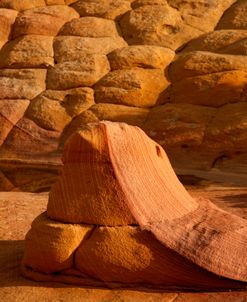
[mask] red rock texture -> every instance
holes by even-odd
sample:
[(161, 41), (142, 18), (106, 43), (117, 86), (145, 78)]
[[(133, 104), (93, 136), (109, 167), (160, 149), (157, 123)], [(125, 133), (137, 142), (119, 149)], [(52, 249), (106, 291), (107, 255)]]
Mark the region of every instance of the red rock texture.
[[(0, 102), (9, 102), (18, 119), (13, 122), (18, 125), (18, 121), (27, 118), (39, 127), (32, 126), (33, 135), (37, 137), (41, 128), (55, 138), (46, 141), (47, 147), (42, 146), (42, 155), (37, 155), (32, 136), (26, 136), (25, 141), (28, 147), (21, 157), (14, 152), (22, 142), (20, 137), (11, 143), (11, 149), (8, 153), (11, 159), (9, 171), (6, 166), (6, 158), (0, 157), (0, 170), (9, 176), (9, 181), (16, 187), (31, 191), (43, 190), (44, 173), (34, 184), (31, 174), (25, 173), (26, 185), (13, 178), (11, 170), (17, 161), (27, 170), (35, 169), (25, 161), (28, 156), (37, 165), (45, 166), (52, 173), (68, 136), (91, 121), (104, 120), (125, 122), (142, 127), (149, 136), (165, 148), (173, 166), (180, 175), (193, 175), (199, 178), (239, 184), (246, 183), (246, 119), (245, 113), (247, 79), (246, 70), (247, 39), (246, 26), (246, 1), (238, 0), (199, 1), (191, 0), (182, 1), (148, 0), (84, 0), (80, 1), (72, 0), (1, 0), (0, 5)], [(56, 95), (60, 91), (68, 91), (75, 89), (91, 89), (92, 94), (90, 102), (83, 95), (76, 100)], [(17, 130), (1, 118), (0, 153), (5, 152), (9, 140), (1, 138)], [(30, 102), (28, 108), (19, 111), (12, 100), (23, 100)], [(46, 183), (52, 184), (50, 177), (46, 177)], [(202, 113), (205, 118), (198, 116), (198, 112)], [(54, 145), (59, 146), (55, 151)], [(7, 189), (1, 186), (1, 190)]]

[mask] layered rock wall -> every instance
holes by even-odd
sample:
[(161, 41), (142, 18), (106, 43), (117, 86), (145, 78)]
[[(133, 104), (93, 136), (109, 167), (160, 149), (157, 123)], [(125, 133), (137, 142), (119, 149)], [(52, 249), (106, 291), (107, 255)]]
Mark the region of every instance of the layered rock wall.
[(175, 0), (79, 0), (34, 0), (30, 1), (2, 0), (0, 4), (0, 148), (0, 190), (13, 190), (41, 191), (48, 189), (57, 177), (63, 146), (69, 135), (87, 123), (101, 120), (120, 121), (141, 127), (152, 138), (164, 147), (178, 174), (195, 175), (204, 178), (235, 181), (243, 180), (247, 170), (247, 104), (246, 100), (247, 74), (247, 1)]

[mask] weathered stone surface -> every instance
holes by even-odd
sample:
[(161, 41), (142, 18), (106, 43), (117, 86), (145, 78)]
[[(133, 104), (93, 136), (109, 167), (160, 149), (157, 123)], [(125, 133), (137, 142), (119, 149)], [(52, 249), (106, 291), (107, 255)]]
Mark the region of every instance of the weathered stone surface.
[[(208, 0), (116, 0), (85, 0), (81, 1), (69, 0), (1, 0), (0, 5), (0, 48), (3, 47), (0, 53), (0, 99), (18, 100), (23, 99), (31, 100), (41, 94), (31, 105), (26, 115), (41, 128), (63, 132), (57, 143), (62, 148), (65, 139), (77, 129), (83, 129), (86, 123), (104, 119), (124, 121), (141, 126), (145, 114), (140, 111), (140, 106), (147, 107), (168, 103), (199, 105), (218, 108), (227, 104), (246, 102), (246, 61), (247, 49), (246, 6), (245, 1), (221, 0), (214, 1)], [(225, 174), (216, 163), (221, 156), (227, 157), (224, 163), (224, 172), (228, 162), (231, 168), (238, 152), (242, 152), (244, 157), (245, 151), (235, 151), (230, 146), (228, 151), (222, 139), (222, 147), (217, 141), (217, 148), (213, 148), (214, 139), (207, 144), (204, 143), (191, 147), (170, 144), (167, 151), (174, 167), (187, 168), (192, 167), (191, 173), (215, 171), (214, 166), (219, 167), (217, 172)], [(119, 72), (112, 87), (103, 87), (101, 95), (96, 90), (98, 104), (91, 109), (84, 112), (90, 106), (74, 96), (70, 97), (69, 106), (67, 97), (57, 97), (59, 88), (61, 95), (69, 88), (89, 86), (88, 77), (95, 72), (89, 68), (86, 78), (83, 70), (88, 68), (82, 65), (87, 54), (108, 55), (111, 71)], [(125, 82), (122, 69), (136, 69), (164, 69), (168, 82), (156, 101), (157, 89), (152, 88), (148, 98), (152, 103), (142, 105), (144, 97), (140, 90), (144, 91), (143, 85), (139, 89), (142, 79), (135, 76)], [(44, 97), (46, 70), (55, 63), (55, 69), (51, 68), (52, 77), (47, 78), (47, 86), (57, 90)], [(36, 169), (42, 178), (47, 177), (36, 166), (32, 166), (27, 173), (23, 169), (23, 179), (28, 183), (28, 174), (32, 179), (31, 169)], [(6, 134), (12, 126), (4, 120), (1, 132)], [(240, 160), (236, 167), (244, 175), (245, 163), (241, 167)], [(170, 63), (173, 51), (168, 49), (176, 50), (177, 55), (174, 62)], [(46, 179), (40, 179), (48, 189), (49, 174)], [(157, 130), (162, 122), (161, 117), (155, 121)], [(111, 77), (109, 66), (103, 75)], [(56, 63), (66, 63), (66, 68)], [(35, 178), (38, 190), (40, 186)], [(235, 177), (237, 182), (242, 177)], [(22, 188), (29, 188), (24, 183)], [(30, 152), (30, 160), (34, 158)], [(127, 41), (132, 45), (128, 46)]]
[[(246, 41), (247, 37), (247, 30), (218, 30), (205, 34), (196, 39), (192, 40), (181, 52), (193, 51), (197, 50), (204, 51), (220, 53), (231, 54), (242, 55), (246, 55), (246, 52), (237, 51), (237, 45), (242, 43), (242, 41)], [(234, 47), (236, 49), (234, 52)]]
[(60, 36), (55, 38), (54, 43), (54, 54), (56, 62), (61, 62), (80, 59), (80, 57), (85, 55), (85, 53), (94, 54), (105, 54), (105, 55), (118, 48), (121, 48), (127, 46), (127, 43), (120, 37), (112, 37), (94, 38), (90, 38), (70, 36)]
[(139, 107), (149, 107), (154, 106), (157, 102), (161, 93), (169, 84), (167, 80), (164, 75), (164, 71), (157, 69), (149, 69), (133, 68), (126, 70), (116, 70), (111, 72), (99, 81), (95, 87), (95, 99), (96, 103), (114, 103), (118, 104), (134, 106)]
[[(118, 282), (130, 285), (147, 284), (199, 289), (246, 288), (246, 268), (241, 265), (247, 258), (242, 252), (245, 246), (247, 221), (223, 211), (207, 200), (192, 198), (176, 177), (164, 150), (147, 136), (140, 128), (121, 123), (103, 122), (89, 125), (85, 130), (73, 134), (66, 145), (63, 155), (63, 166), (60, 177), (50, 192), (47, 213), (51, 219), (68, 223), (84, 223), (98, 225), (86, 239), (82, 241), (75, 254), (72, 271), (60, 272), (60, 280), (73, 283), (73, 277), (77, 276), (81, 283), (85, 280), (85, 275), (103, 282)], [(23, 274), (37, 280), (46, 280), (50, 277), (42, 274), (64, 269), (68, 267), (50, 269), (40, 255), (38, 261), (44, 264), (42, 269), (36, 268), (24, 259)], [(34, 235), (28, 243), (36, 248), (31, 254), (31, 259), (40, 254), (39, 246), (36, 242), (40, 236)], [(56, 254), (60, 247), (67, 251), (56, 235), (54, 241), (49, 231), (48, 241), (52, 243)], [(206, 246), (199, 246), (202, 239)], [(46, 227), (38, 226), (43, 230), (47, 233)], [(72, 278), (66, 279), (66, 275)], [(79, 270), (83, 275), (78, 274)]]
[(179, 26), (180, 26), (182, 21), (179, 14), (176, 10), (172, 8), (167, 5), (146, 5), (133, 10), (125, 15), (120, 22), (123, 33), (127, 41), (131, 44), (152, 44), (149, 42), (157, 42), (153, 44), (157, 44), (158, 35), (161, 35), (165, 38), (176, 31)]
[(65, 0), (45, 0), (47, 6), (48, 5), (64, 5), (65, 4)]
[(200, 75), (216, 73), (217, 72), (221, 72), (233, 70), (247, 70), (247, 56), (238, 56), (230, 55), (216, 54), (208, 52), (194, 51), (196, 52), (191, 52), (180, 55), (172, 64), (169, 70), (169, 75), (171, 80), (175, 82), (187, 77), (191, 77)]
[(208, 143), (208, 148), (214, 148), (219, 149), (223, 151), (226, 150), (231, 153), (234, 152), (245, 151), (247, 146), (247, 103), (242, 103), (241, 102), (234, 104), (229, 104), (219, 108), (215, 116), (211, 121), (208, 128), (206, 134), (206, 139)]
[[(190, 264), (183, 257), (174, 256), (172, 252), (164, 246), (159, 243), (148, 231), (142, 231), (137, 227), (129, 226), (112, 228), (106, 227), (99, 227), (95, 229), (89, 239), (83, 242), (75, 253), (75, 265), (80, 271), (103, 281), (116, 281), (129, 284), (130, 283), (159, 284), (166, 283), (168, 286), (174, 284), (194, 287), (196, 282), (202, 286), (209, 282), (210, 278), (215, 279), (217, 285), (217, 277), (204, 273), (200, 274), (199, 268)], [(184, 275), (186, 275), (186, 280), (182, 280)], [(188, 271), (188, 264), (190, 268)]]
[(147, 117), (150, 110), (145, 108), (134, 107), (116, 104), (103, 103), (99, 103), (94, 105), (87, 110), (80, 114), (75, 118), (71, 122), (65, 129), (61, 136), (60, 144), (63, 146), (65, 142), (72, 134), (81, 130), (84, 130), (89, 123), (93, 123), (105, 120), (107, 121), (120, 122), (124, 122), (136, 126), (143, 127)]
[(78, 0), (45, 0), (47, 6), (48, 5), (62, 5), (66, 4), (69, 5), (77, 1)]
[[(34, 122), (29, 119), (24, 117), (18, 121), (11, 131), (6, 139), (4, 144), (0, 148), (0, 158), (10, 160), (17, 160), (19, 159), (34, 162), (32, 161), (41, 162), (47, 162), (49, 158), (51, 159), (56, 152), (58, 145), (58, 141), (60, 133), (55, 131), (49, 131), (41, 128), (37, 126)], [(30, 159), (30, 154), (32, 155), (31, 160)], [(25, 142), (25, 144), (22, 143)]]
[(66, 91), (66, 93), (65, 97), (63, 101), (63, 104), (66, 109), (66, 110), (71, 117), (77, 116), (78, 115), (89, 108), (94, 104), (94, 93), (93, 89), (89, 88), (76, 88), (78, 89), (73, 89)]
[(64, 224), (50, 220), (44, 212), (34, 220), (32, 224), (31, 229), (27, 234), (25, 240), (25, 246), (24, 263), (34, 269), (46, 273), (51, 273), (74, 267), (73, 266), (73, 255), (83, 239), (92, 228), (93, 227), (80, 225)]
[[(169, 97), (171, 102), (175, 103), (179, 103), (201, 105), (207, 106), (218, 107), (228, 103), (233, 103), (241, 101), (247, 101), (246, 89), (247, 85), (247, 72), (240, 70), (234, 70), (226, 72), (218, 72), (206, 74), (201, 76), (187, 77), (172, 83), (170, 90)], [(188, 70), (185, 66), (185, 70), (188, 71)], [(213, 65), (217, 67), (217, 64)], [(173, 77), (176, 79), (176, 76)], [(181, 74), (182, 76), (182, 69)]]
[(60, 29), (59, 35), (70, 36), (78, 36), (85, 37), (98, 38), (111, 37), (118, 36), (118, 30), (115, 22), (114, 21), (101, 18), (93, 17), (82, 17), (84, 18), (74, 19), (71, 21), (66, 23), (61, 30)]
[[(164, 255), (163, 261), (160, 261), (162, 257), (161, 247), (158, 242), (157, 243), (153, 237), (149, 238), (150, 234), (147, 232), (142, 232), (139, 228), (127, 226), (125, 227), (113, 227), (115, 228), (100, 227), (95, 229), (89, 240), (81, 244), (76, 253), (75, 258), (75, 265), (81, 272), (93, 276), (103, 281), (117, 281), (123, 283), (136, 283), (141, 282), (148, 283), (153, 282), (157, 284), (162, 283), (162, 272), (168, 273), (170, 267), (163, 267), (161, 263), (165, 264), (166, 260)], [(160, 274), (155, 275), (155, 267), (159, 267), (160, 271)]]
[(138, 8), (142, 6), (149, 5), (162, 5), (166, 6), (167, 5), (167, 1), (165, 0), (134, 0), (131, 4), (132, 8), (134, 9)]
[(145, 5), (131, 11), (124, 16), (120, 21), (121, 28), (125, 39), (126, 39), (129, 44), (143, 44), (164, 46), (175, 50), (191, 39), (201, 34), (201, 31), (184, 24), (178, 11), (167, 5)]
[(0, 68), (6, 67), (17, 68), (44, 67), (47, 67), (54, 64), (53, 55), (53, 37), (44, 36), (36, 35), (25, 35), (27, 36), (22, 36), (8, 43), (4, 46), (0, 52)]
[(226, 12), (220, 21), (217, 27), (217, 29), (247, 29), (247, 4), (245, 0), (239, 0), (241, 1), (236, 1), (236, 3), (227, 11)]
[(78, 13), (73, 9), (67, 6), (63, 5), (56, 5), (54, 6), (50, 6), (31, 9), (23, 12), (24, 13), (19, 14), (16, 20), (13, 30), (13, 37), (15, 38), (24, 35), (31, 34), (52, 36), (56, 36), (63, 25), (67, 22), (75, 18), (79, 17)]
[(67, 61), (56, 64), (53, 68), (48, 69), (47, 76), (47, 81), (46, 81), (48, 89), (53, 89), (57, 90), (68, 89), (82, 86), (91, 87), (110, 71), (109, 63), (106, 56), (97, 54), (85, 54), (75, 61)]
[(27, 112), (27, 117), (34, 121), (36, 124), (45, 129), (50, 130), (62, 131), (67, 124), (71, 121), (71, 116), (67, 113), (65, 108), (61, 105), (59, 101), (56, 101), (48, 99), (41, 95), (36, 99), (33, 100)]
[(150, 113), (144, 126), (144, 129), (149, 136), (160, 144), (166, 148), (172, 146), (197, 146), (201, 144), (203, 140), (206, 127), (211, 120), (215, 113), (216, 109), (193, 105), (185, 104), (165, 104), (167, 105), (158, 106), (152, 109)]
[[(93, 302), (113, 301), (121, 299), (125, 302), (141, 302), (145, 301), (154, 302), (160, 301), (165, 302), (171, 302), (175, 300), (182, 302), (222, 302), (245, 301), (247, 296), (246, 291), (230, 291), (207, 293), (185, 293), (181, 292), (177, 293), (173, 292), (133, 290), (129, 289), (113, 289), (90, 287), (78, 287), (69, 285), (58, 286), (54, 291), (54, 282), (45, 283), (45, 286), (37, 286), (37, 282), (28, 279), (21, 276), (19, 269), (24, 247), (23, 241), (25, 234), (28, 230), (33, 219), (40, 213), (45, 210), (47, 202), (47, 194), (35, 194), (16, 192), (0, 193), (1, 204), (0, 217), (0, 224), (1, 249), (0, 247), (1, 283), (0, 300), (15, 301), (17, 295), (20, 300), (37, 301), (55, 301), (63, 299), (72, 302), (78, 302), (83, 296), (83, 300)], [(213, 201), (219, 206), (231, 212), (246, 218), (245, 197), (247, 193), (246, 189), (240, 188), (235, 188), (227, 189), (224, 187), (218, 187), (214, 189), (212, 187), (190, 192), (194, 196), (202, 196)]]
[(26, 115), (44, 129), (62, 131), (66, 125), (70, 122), (73, 117), (79, 114), (89, 108), (94, 103), (93, 90), (89, 88), (78, 88), (65, 91), (61, 91), (47, 90), (43, 93), (34, 99), (28, 109)]
[[(83, 163), (85, 169), (82, 173), (82, 164), (78, 162), (69, 164), (65, 162), (66, 167), (63, 170), (62, 176), (59, 181), (54, 184), (51, 191), (47, 210), (48, 216), (53, 219), (65, 222), (94, 224), (99, 225), (124, 225), (131, 224), (135, 221), (123, 203), (123, 193), (119, 188), (115, 179), (113, 170), (107, 163), (95, 165), (95, 171), (92, 171), (89, 163)], [(103, 178), (106, 186), (98, 186), (96, 187), (92, 180), (93, 175), (101, 175), (105, 171), (109, 171), (109, 175)], [(76, 184), (75, 179), (81, 179), (82, 175), (83, 172), (83, 180), (79, 186)], [(99, 178), (96, 180), (100, 182)]]
[(45, 87), (46, 70), (42, 69), (0, 69), (0, 99), (31, 99), (35, 97), (43, 91), (45, 90), (46, 86)]
[(228, 0), (224, 1), (216, 0), (200, 0), (202, 1), (194, 0), (168, 0), (167, 2), (173, 7), (179, 10), (185, 23), (200, 30), (208, 32), (214, 30), (214, 29), (223, 13), (236, 1), (232, 0)]
[(100, 104), (93, 105), (90, 109), (91, 112), (97, 117), (98, 121), (109, 120), (109, 121), (118, 122), (123, 122), (128, 123), (128, 124), (137, 126), (142, 127), (146, 119), (149, 112), (149, 110), (144, 108), (140, 108), (121, 105), (114, 104), (110, 104), (98, 103)]
[(108, 19), (115, 19), (120, 17), (128, 11), (132, 9), (131, 8), (130, 4), (131, 0), (81, 0), (76, 2), (73, 6), (79, 13), (82, 16), (93, 16), (100, 17)]
[(156, 46), (150, 46), (144, 45), (146, 46), (131, 46), (116, 50), (110, 53), (108, 57), (112, 70), (130, 68), (134, 67), (147, 68), (151, 68), (164, 69), (170, 64), (176, 54), (170, 49)]
[(44, 0), (1, 0), (0, 5), (0, 7), (17, 10), (17, 11), (21, 11), (31, 9), (37, 7), (45, 6), (46, 5)]
[(224, 48), (219, 52), (224, 53), (238, 55), (247, 55), (247, 38), (243, 39), (241, 39), (235, 43), (232, 44), (227, 47)]
[(0, 36), (0, 49), (8, 40), (9, 39), (12, 27), (18, 13), (17, 11), (9, 9), (1, 9), (0, 7), (0, 29), (1, 27)]
[(0, 146), (2, 145), (11, 130), (15, 125), (23, 116), (29, 104), (29, 100), (14, 100), (8, 99), (10, 100), (0, 100), (0, 126), (1, 124), (0, 131)]
[(88, 123), (92, 123), (99, 122), (99, 120), (95, 114), (90, 110), (87, 110), (80, 114), (72, 120), (70, 124), (65, 127), (65, 128), (61, 135), (59, 145), (59, 150), (63, 150), (65, 144), (71, 135), (76, 132), (83, 130), (86, 128)]
[[(136, 222), (124, 202), (124, 194), (120, 187), (116, 178), (115, 173), (110, 161), (108, 159), (109, 155), (108, 146), (105, 142), (105, 138), (100, 125), (96, 127), (90, 124), (87, 128), (80, 132), (76, 133), (71, 137), (66, 145), (63, 155), (63, 159), (64, 167), (60, 178), (57, 183), (53, 186), (49, 196), (49, 200), (47, 209), (47, 213), (50, 218), (61, 221), (75, 223), (83, 223), (101, 225), (127, 225)], [(80, 186), (73, 180), (80, 179)], [(101, 161), (101, 154), (106, 160)], [(96, 163), (91, 165), (91, 159)], [(94, 179), (97, 179), (97, 185), (95, 185)], [(101, 178), (102, 174), (105, 177)]]

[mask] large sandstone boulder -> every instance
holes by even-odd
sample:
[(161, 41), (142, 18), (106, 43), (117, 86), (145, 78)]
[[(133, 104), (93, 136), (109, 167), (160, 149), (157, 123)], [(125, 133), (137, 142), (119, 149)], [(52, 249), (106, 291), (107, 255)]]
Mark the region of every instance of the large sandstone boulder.
[(246, 17), (247, 9), (247, 4), (245, 0), (239, 0), (226, 12), (220, 21), (217, 27), (217, 29), (247, 29), (247, 15)]
[(77, 88), (75, 89), (65, 90), (61, 91), (51, 90), (47, 90), (34, 99), (26, 112), (26, 116), (30, 117), (34, 121), (41, 127), (46, 129), (58, 131), (62, 131), (65, 127), (72, 119), (73, 117), (78, 115), (82, 112), (86, 110), (94, 104), (93, 90), (89, 88)]
[(93, 38), (107, 37), (118, 36), (118, 32), (116, 23), (114, 21), (108, 20), (102, 18), (90, 17), (82, 17), (84, 18), (74, 19), (71, 21), (66, 23), (62, 28), (59, 33), (59, 35), (70, 36), (92, 37)]
[(47, 89), (61, 90), (85, 86), (90, 87), (97, 83), (98, 81), (110, 71), (109, 63), (106, 56), (97, 54), (87, 54), (79, 57), (81, 58), (75, 61), (69, 61), (63, 62), (56, 64), (53, 68), (48, 69), (47, 76)]
[(72, 60), (78, 60), (82, 56), (86, 54), (98, 54), (105, 55), (118, 48), (121, 48), (127, 46), (127, 44), (122, 38), (117, 36), (111, 37), (93, 38), (89, 37), (67, 36), (59, 36), (54, 39), (54, 57), (56, 62), (60, 62)]
[(26, 10), (37, 7), (41, 7), (46, 5), (46, 1), (44, 0), (2, 0), (0, 4), (0, 7), (4, 8), (13, 9), (19, 11)]
[(130, 68), (132, 69), (120, 70), (116, 70), (109, 73), (96, 84), (95, 89), (95, 99), (96, 103), (113, 103), (132, 106), (141, 107), (149, 107), (154, 106), (157, 102), (161, 93), (169, 84), (168, 80), (165, 78), (164, 71), (157, 69), (152, 69)]
[(46, 69), (0, 69), (0, 84), (1, 88), (0, 93), (0, 99), (27, 99), (31, 100), (32, 99), (45, 90), (46, 86), (45, 83), (46, 73)]
[(53, 37), (48, 36), (30, 35), (26, 35), (18, 38), (6, 44), (5, 45), (0, 52), (0, 68), (28, 68), (37, 67), (35, 68), (54, 66), (53, 51)]
[(165, 104), (165, 105), (154, 107), (150, 112), (145, 123), (144, 128), (148, 135), (160, 144), (169, 147), (173, 146), (182, 147), (194, 146), (197, 145), (197, 146), (202, 144), (204, 137), (205, 130), (207, 126), (210, 122), (212, 118), (215, 114), (216, 110), (212, 108), (207, 108), (202, 106), (186, 104)]
[(52, 36), (56, 36), (63, 25), (67, 22), (75, 18), (77, 18), (80, 16), (72, 9), (64, 5), (57, 5), (55, 6), (51, 6), (36, 8), (24, 11), (24, 12), (19, 14), (15, 22), (13, 29), (13, 35), (15, 38), (24, 35), (31, 34)]
[(130, 2), (134, 0), (79, 0), (81, 1), (76, 1), (76, 2), (73, 6), (79, 13), (82, 16), (93, 16), (100, 17), (108, 19), (114, 19), (118, 18), (123, 15), (130, 10), (131, 10)]
[(160, 69), (164, 69), (170, 64), (176, 54), (170, 49), (156, 46), (148, 46), (139, 45), (133, 46), (125, 47), (121, 49), (117, 49), (109, 54), (108, 57), (112, 70), (121, 69), (129, 69), (133, 67), (148, 68)]
[[(244, 132), (244, 113), (246, 100), (247, 82), (246, 58), (247, 52), (246, 0), (214, 0), (65, 0), (1, 0), (0, 5), (0, 96), (1, 108), (1, 139), (0, 154), (5, 154), (0, 160), (0, 169), (12, 185), (3, 188), (15, 187), (33, 191), (39, 191), (49, 187), (54, 180), (61, 164), (61, 153), (65, 142), (74, 131), (85, 128), (87, 123), (105, 120), (126, 122), (141, 127), (153, 138), (160, 142), (167, 152), (177, 173), (219, 181), (234, 179), (241, 180), (247, 172)], [(24, 142), (18, 139), (24, 139), (27, 146), (32, 146), (33, 140), (40, 137), (40, 132), (44, 134), (43, 142), (38, 139), (41, 152), (34, 151), (35, 147), (25, 148), (26, 155), (20, 150)], [(12, 134), (16, 132), (23, 119), (29, 122), (24, 127), (26, 133), (16, 135), (14, 141)], [(213, 132), (207, 131), (209, 124), (220, 116), (221, 122), (215, 124)], [(234, 125), (228, 108), (233, 108), (233, 114), (240, 117)], [(240, 146), (234, 145), (235, 135), (239, 131)], [(236, 162), (235, 176), (231, 178), (233, 162)], [(15, 177), (14, 168), (17, 164), (15, 156), (18, 161), (18, 172)], [(6, 165), (6, 159), (8, 151), (11, 155)], [(224, 156), (224, 165), (219, 164)]]
[(64, 224), (50, 220), (44, 212), (34, 220), (32, 224), (32, 228), (26, 236), (26, 250), (24, 262), (29, 264), (34, 269), (46, 273), (50, 273), (71, 268), (73, 267), (73, 254), (92, 227), (88, 226), (74, 225)]
[(202, 290), (211, 290), (229, 288), (246, 288), (247, 276), (245, 247), (247, 238), (246, 234), (247, 224), (246, 220), (216, 207), (213, 203), (203, 198), (192, 198), (178, 180), (162, 147), (152, 140), (139, 128), (122, 123), (101, 122), (91, 124), (71, 136), (65, 147), (63, 155), (63, 166), (60, 177), (50, 191), (47, 211), (35, 219), (26, 237), (25, 252), (22, 264), (22, 271), (24, 275), (35, 280), (52, 281), (61, 281), (73, 284), (87, 285), (97, 280), (97, 285), (132, 286), (171, 287)]
[(188, 40), (193, 37), (193, 32), (199, 32), (195, 29), (190, 28), (189, 32), (184, 34), (183, 31), (187, 31), (189, 29), (183, 27), (181, 16), (177, 10), (171, 7), (164, 2), (164, 5), (147, 5), (141, 6), (129, 12), (121, 19), (120, 24), (123, 34), (125, 38), (129, 44), (140, 44), (157, 45), (175, 49), (180, 46)]
[(9, 9), (4, 9), (0, 8), (0, 26), (1, 30), (0, 35), (0, 48), (8, 41), (11, 33), (12, 26), (15, 21), (16, 17), (18, 13), (17, 11)]
[(230, 29), (228, 30), (218, 30), (202, 35), (196, 39), (192, 40), (183, 50), (182, 53), (189, 51), (193, 51), (197, 50), (218, 53), (235, 54), (245, 55), (245, 53), (237, 53), (232, 50), (238, 46), (236, 45), (241, 45), (247, 38), (247, 30), (236, 30)]

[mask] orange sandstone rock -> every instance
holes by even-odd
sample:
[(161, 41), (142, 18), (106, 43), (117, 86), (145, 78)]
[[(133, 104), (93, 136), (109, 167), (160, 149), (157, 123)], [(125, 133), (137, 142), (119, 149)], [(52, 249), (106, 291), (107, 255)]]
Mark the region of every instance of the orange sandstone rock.
[[(109, 151), (103, 124), (98, 124), (98, 127), (93, 126), (72, 136), (64, 152), (63, 157), (64, 168), (60, 179), (53, 187), (50, 193), (47, 214), (50, 218), (61, 221), (73, 223), (83, 223), (101, 225), (124, 225), (133, 223), (134, 219), (126, 207), (124, 194), (118, 184), (113, 168), (109, 159)], [(80, 186), (75, 182), (74, 179), (80, 179)], [(99, 185), (94, 185), (96, 181)], [(90, 161), (95, 163), (93, 166)], [(102, 174), (105, 177), (101, 178)]]
[(100, 17), (108, 19), (115, 19), (120, 17), (130, 10), (131, 8), (130, 4), (132, 0), (79, 0), (72, 6), (78, 11), (81, 16), (93, 16)]
[(120, 49), (117, 49), (109, 54), (108, 57), (112, 70), (119, 69), (128, 69), (133, 67), (165, 69), (170, 63), (174, 59), (175, 54), (171, 49), (155, 46), (147, 46), (139, 45), (137, 46), (131, 46)]
[(28, 117), (45, 129), (53, 130), (62, 131), (67, 124), (71, 121), (73, 117), (78, 115), (87, 109), (94, 104), (93, 90), (90, 88), (74, 88), (76, 89), (64, 90), (47, 90), (32, 100), (31, 104), (26, 112), (26, 116)]
[(73, 60), (77, 60), (86, 54), (98, 54), (105, 55), (118, 48), (126, 47), (127, 45), (123, 38), (117, 36), (109, 37), (103, 37), (99, 38), (72, 36), (59, 36), (54, 38), (54, 57), (57, 62), (61, 62)]
[(26, 263), (35, 270), (45, 273), (51, 273), (73, 267), (73, 253), (92, 228), (93, 227), (88, 226), (64, 224), (54, 221), (49, 220), (44, 212), (33, 221), (31, 229), (27, 234), (25, 239), (26, 251), (24, 258), (24, 263)]
[[(202, 131), (193, 123), (180, 123), (180, 113), (187, 107), (185, 114), (194, 121), (194, 109), (189, 113), (190, 105), (201, 106), (197, 109), (209, 116), (216, 109), (221, 113), (221, 107), (229, 104), (246, 102), (246, 58), (247, 52), (246, 1), (223, 0), (50, 0), (0, 0), (0, 99), (18, 100), (23, 99), (30, 101), (25, 116), (45, 131), (58, 132), (56, 145), (61, 149), (56, 150), (57, 158), (61, 155), (62, 147), (68, 136), (76, 129), (83, 129), (88, 122), (96, 122), (102, 119), (119, 122), (124, 122), (142, 127), (147, 122), (151, 129), (143, 127), (148, 134), (164, 147), (177, 173), (184, 173), (205, 178), (207, 174), (213, 175), (219, 172), (221, 182), (234, 182), (245, 177), (244, 163), (236, 166), (240, 169), (237, 177), (231, 177), (232, 166), (214, 169), (219, 157), (227, 157), (234, 161), (240, 155), (247, 156), (245, 141), (241, 139), (241, 148), (238, 148), (238, 138), (226, 136), (223, 127), (218, 126), (217, 139), (211, 130), (206, 134), (207, 122)], [(97, 104), (91, 109), (92, 103), (73, 97), (53, 101), (52, 96), (46, 97), (51, 90), (63, 92), (74, 88), (87, 89), (90, 85)], [(43, 161), (30, 150), (27, 155), (33, 164), (25, 168), (41, 176), (39, 181), (49, 184), (50, 178), (43, 180), (43, 174), (34, 162)], [(9, 170), (4, 171), (14, 176), (14, 166), (20, 171), (15, 158), (11, 157)], [(177, 104), (170, 117), (168, 111), (159, 108), (167, 103)], [(45, 162), (46, 168), (54, 172), (54, 157)], [(0, 133), (9, 133), (9, 124), (4, 122)], [(22, 187), (21, 176), (17, 182), (11, 178), (16, 187)], [(147, 112), (139, 108), (155, 111), (146, 120)], [(245, 132), (240, 118), (238, 131)], [(227, 111), (222, 125), (226, 123), (230, 113)], [(47, 145), (52, 145), (55, 141), (47, 140)], [(231, 148), (227, 141), (236, 142)], [(241, 110), (241, 105), (234, 112)], [(209, 176), (210, 182), (215, 180)], [(204, 126), (204, 117), (201, 122)]]
[(16, 19), (13, 30), (13, 35), (15, 38), (24, 35), (30, 34), (52, 36), (56, 36), (64, 24), (69, 21), (80, 16), (74, 9), (64, 5), (53, 5), (55, 6), (39, 7), (27, 10), (22, 13), (20, 13)]
[(47, 76), (47, 88), (55, 90), (61, 90), (80, 87), (82, 86), (91, 87), (109, 72), (110, 68), (109, 63), (106, 56), (98, 54), (85, 54), (77, 60), (73, 61), (67, 61), (56, 64), (53, 68), (48, 69)]
[(45, 0), (2, 0), (0, 4), (0, 7), (4, 8), (13, 9), (19, 11), (27, 10), (32, 8), (45, 6), (46, 5)]
[(89, 37), (94, 38), (118, 36), (118, 32), (117, 27), (115, 22), (111, 20), (107, 20), (102, 18), (92, 17), (82, 17), (84, 18), (74, 19), (71, 21), (66, 23), (61, 30), (60, 29), (59, 35), (70, 36), (74, 36)]
[(0, 52), (0, 68), (14, 68), (29, 68), (36, 67), (36, 68), (52, 66), (54, 65), (53, 54), (53, 37), (44, 36), (40, 35), (25, 35), (27, 36), (22, 36), (6, 44), (5, 45)]
[(14, 23), (18, 12), (14, 10), (2, 8), (0, 8), (0, 29), (1, 27), (0, 36), (0, 48), (9, 40), (13, 23)]
[(115, 70), (109, 73), (98, 82), (95, 86), (95, 99), (96, 103), (112, 103), (140, 107), (152, 107), (157, 103), (160, 96), (164, 89), (168, 87), (169, 83), (165, 76), (163, 71), (159, 69), (153, 69), (131, 68), (132, 69)]
[(46, 69), (0, 69), (0, 87), (1, 85), (0, 94), (0, 99), (31, 99), (35, 97), (45, 90), (46, 86), (45, 85), (46, 73)]
[[(23, 273), (36, 280), (52, 280), (42, 272), (55, 272), (58, 279), (71, 283), (88, 284), (89, 279), (111, 285), (112, 281), (116, 286), (145, 284), (151, 286), (170, 286), (198, 289), (235, 288), (246, 287), (247, 277), (247, 260), (245, 250), (247, 242), (247, 221), (218, 208), (209, 201), (202, 198), (192, 198), (177, 178), (163, 149), (153, 141), (139, 128), (122, 123), (102, 122), (91, 124), (71, 136), (66, 145), (63, 157), (64, 166), (59, 179), (50, 192), (47, 213), (37, 219), (27, 237), (27, 242), (23, 267)], [(85, 237), (84, 223), (95, 226), (90, 235)], [(40, 255), (39, 250), (45, 251), (45, 259)], [(74, 237), (70, 233), (73, 228), (77, 228)], [(73, 269), (71, 265), (70, 256), (74, 258)], [(50, 243), (47, 247), (42, 245), (46, 240)], [(53, 224), (52, 219), (60, 221)], [(36, 240), (44, 236), (45, 240)], [(50, 250), (51, 256), (47, 261)]]

